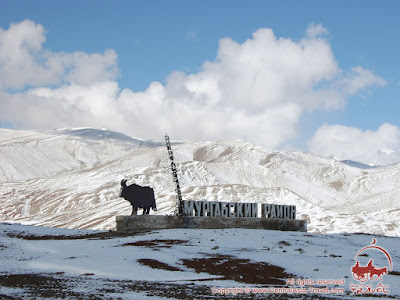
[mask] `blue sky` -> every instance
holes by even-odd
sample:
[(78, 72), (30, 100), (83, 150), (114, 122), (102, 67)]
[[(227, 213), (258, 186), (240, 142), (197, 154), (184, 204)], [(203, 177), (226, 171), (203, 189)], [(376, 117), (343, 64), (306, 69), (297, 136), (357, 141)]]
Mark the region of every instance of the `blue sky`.
[[(12, 24), (20, 24), (25, 20), (31, 20), (24, 28), (36, 28), (39, 46), (28, 53), (38, 65), (46, 66), (47, 52), (51, 52), (53, 60), (61, 54), (71, 55), (62, 59), (63, 69), (53, 76), (60, 76), (59, 80), (43, 79), (27, 79), (18, 83), (9, 81), (0, 86), (0, 105), (4, 108), (0, 118), (0, 124), (6, 127), (28, 129), (39, 129), (81, 126), (105, 127), (145, 138), (157, 139), (164, 128), (178, 139), (195, 140), (239, 138), (274, 148), (294, 148), (322, 155), (373, 161), (374, 157), (362, 153), (359, 147), (367, 148), (381, 140), (371, 151), (390, 150), (396, 151), (400, 148), (399, 95), (400, 88), (399, 57), (400, 1), (153, 1), (0, 1), (0, 26), (4, 34)], [(252, 111), (243, 110), (245, 105), (232, 104), (227, 100), (212, 100), (195, 97), (187, 107), (184, 94), (176, 91), (181, 85), (190, 86), (193, 74), (203, 84), (208, 84), (218, 68), (218, 76), (237, 76), (228, 72), (230, 60), (219, 57), (221, 39), (228, 38), (239, 46), (254, 38), (253, 34), (263, 28), (271, 29), (278, 44), (280, 38), (299, 45), (308, 37), (306, 31), (313, 26), (320, 29), (315, 39), (329, 47), (329, 53), (325, 53), (326, 63), (336, 63), (329, 69), (323, 69), (311, 76), (313, 92), (329, 85), (329, 93), (340, 84), (341, 99), (325, 104), (314, 104), (310, 106), (304, 91), (308, 93), (309, 85), (300, 90), (301, 104), (289, 101), (288, 105), (277, 110), (274, 100), (267, 100), (263, 107), (257, 94), (253, 109), (266, 111), (264, 115), (257, 115)], [(159, 115), (163, 110), (154, 108), (156, 120), (161, 119), (158, 125), (143, 124), (148, 117), (128, 125), (130, 118), (116, 109), (110, 109), (110, 116), (93, 108), (95, 95), (82, 88), (91, 85), (91, 92), (96, 88), (109, 94), (110, 99), (98, 106), (104, 106), (110, 101), (127, 111), (153, 110), (153, 105), (180, 105), (163, 120)], [(227, 115), (211, 114), (216, 118), (224, 119), (222, 123), (206, 122), (203, 130), (197, 129), (198, 121), (192, 124), (187, 116), (193, 112), (193, 120), (211, 112), (200, 107), (201, 100), (213, 112), (232, 106), (231, 115), (235, 115), (234, 120)], [(97, 71), (90, 65), (90, 79), (75, 76), (86, 66), (82, 52), (89, 56), (97, 54), (101, 67)], [(32, 118), (18, 112), (15, 105), (17, 101), (22, 107), (24, 103), (39, 103), (38, 108), (30, 110), (30, 114), (36, 113), (38, 117)], [(55, 107), (54, 98), (65, 100), (62, 110), (71, 117), (53, 120), (47, 115), (61, 113)], [(281, 136), (261, 140), (256, 131), (264, 130), (264, 125)], [(353, 92), (343, 85), (343, 80), (350, 77), (361, 86)], [(263, 118), (280, 115), (288, 122), (263, 122)], [(217, 64), (223, 62), (204, 75), (206, 61)], [(219, 127), (230, 122), (231, 126), (225, 130), (212, 130), (211, 125)], [(187, 114), (185, 121), (175, 121), (179, 113)], [(152, 105), (135, 107), (138, 100)], [(159, 82), (162, 87), (149, 88), (152, 82)], [(284, 81), (296, 76), (291, 74), (279, 78)], [(77, 95), (86, 101), (84, 105), (77, 103)], [(0, 69), (0, 76), (11, 77), (6, 71)], [(353, 145), (355, 139), (365, 141), (360, 145)], [(121, 118), (115, 124), (108, 121), (112, 118)], [(363, 70), (356, 74), (351, 70), (358, 67)], [(110, 84), (100, 87), (97, 83), (106, 81)], [(384, 123), (393, 126), (385, 128), (378, 130)], [(178, 71), (185, 75), (171, 78)], [(217, 95), (229, 97), (224, 90)], [(267, 75), (256, 80), (269, 80)], [(238, 122), (247, 122), (244, 126), (237, 126)], [(298, 106), (294, 109), (288, 108), (293, 103)], [(284, 97), (296, 97), (293, 92)], [(3, 39), (3, 46), (11, 41)], [(265, 128), (266, 135), (274, 135)], [(279, 131), (289, 123), (287, 130)], [(254, 48), (251, 53), (261, 53)], [(267, 57), (277, 54), (271, 51)], [(39, 75), (38, 70), (29, 69)], [(320, 60), (308, 64), (324, 62)], [(176, 125), (166, 125), (170, 121)], [(48, 112), (41, 115), (40, 110)], [(207, 96), (211, 93), (207, 87)], [(254, 123), (254, 128), (248, 125)]]

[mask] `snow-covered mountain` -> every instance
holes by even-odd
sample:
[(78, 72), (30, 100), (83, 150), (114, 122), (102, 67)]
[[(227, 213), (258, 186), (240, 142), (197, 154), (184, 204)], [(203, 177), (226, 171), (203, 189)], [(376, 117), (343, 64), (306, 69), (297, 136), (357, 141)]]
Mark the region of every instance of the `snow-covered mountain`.
[[(150, 142), (126, 136), (112, 131), (82, 128), (41, 132), (0, 129), (0, 221), (11, 221), (28, 224), (87, 229), (111, 229), (115, 227), (115, 215), (130, 214), (130, 204), (118, 196), (120, 179), (127, 178), (129, 183), (152, 186), (155, 190), (158, 209), (157, 214), (172, 214), (175, 206), (175, 194), (166, 147), (163, 143)], [(300, 152), (287, 152), (275, 151), (238, 140), (174, 144), (173, 149), (184, 199), (218, 201), (232, 201), (289, 204), (297, 206), (297, 218), (308, 220), (308, 230), (315, 233), (360, 232), (393, 236), (400, 236), (400, 205), (397, 199), (400, 189), (400, 164), (365, 169), (355, 165)]]

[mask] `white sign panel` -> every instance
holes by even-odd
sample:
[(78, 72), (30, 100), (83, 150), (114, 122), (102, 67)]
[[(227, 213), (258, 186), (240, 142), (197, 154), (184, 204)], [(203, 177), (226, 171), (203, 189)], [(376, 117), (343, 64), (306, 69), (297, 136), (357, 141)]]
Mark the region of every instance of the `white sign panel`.
[[(183, 200), (183, 214), (187, 216), (219, 217), (250, 218), (258, 218), (258, 203), (247, 203), (227, 202), (205, 201), (195, 201)], [(261, 215), (263, 218), (280, 219), (296, 219), (296, 207), (294, 206), (268, 204), (261, 204)]]

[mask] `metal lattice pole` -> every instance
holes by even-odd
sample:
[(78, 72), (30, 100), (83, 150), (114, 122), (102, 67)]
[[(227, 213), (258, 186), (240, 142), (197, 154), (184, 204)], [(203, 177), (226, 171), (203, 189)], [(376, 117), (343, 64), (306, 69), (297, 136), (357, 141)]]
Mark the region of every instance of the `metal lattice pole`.
[(176, 166), (173, 155), (172, 148), (171, 148), (169, 136), (166, 133), (165, 138), (166, 144), (169, 156), (171, 163), (171, 167), (173, 178), (174, 183), (175, 181), (175, 188), (177, 195), (177, 200), (175, 212), (176, 215), (182, 215), (183, 213), (182, 197), (178, 178)]

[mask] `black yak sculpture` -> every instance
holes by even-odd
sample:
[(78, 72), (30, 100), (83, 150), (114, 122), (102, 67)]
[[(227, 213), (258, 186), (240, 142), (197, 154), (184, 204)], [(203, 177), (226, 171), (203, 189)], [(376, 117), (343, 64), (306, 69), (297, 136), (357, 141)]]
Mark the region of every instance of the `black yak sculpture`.
[(120, 197), (122, 197), (126, 200), (130, 202), (132, 206), (132, 215), (137, 215), (138, 208), (143, 208), (143, 214), (149, 214), (149, 213), (151, 207), (155, 212), (157, 210), (156, 205), (154, 193), (153, 189), (147, 186), (144, 187), (134, 184), (127, 186), (126, 183), (127, 180), (123, 179), (121, 182), (121, 186)]

